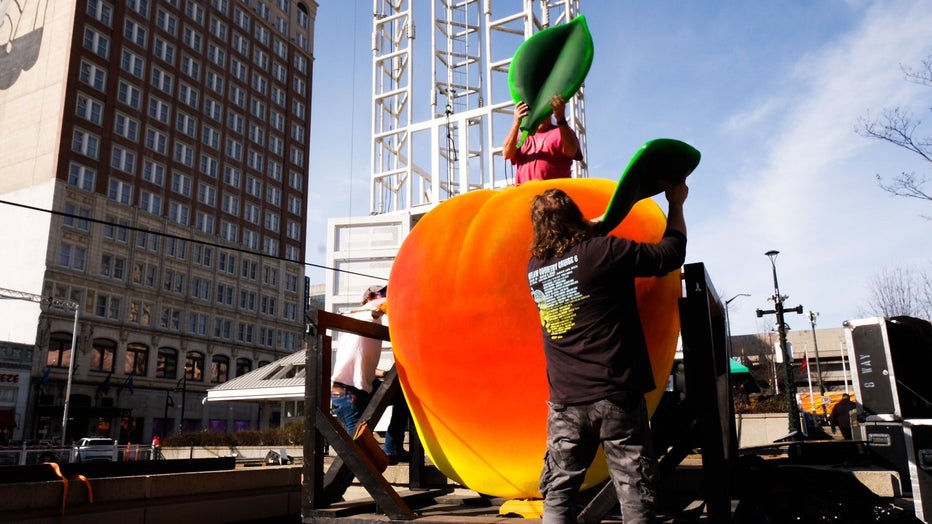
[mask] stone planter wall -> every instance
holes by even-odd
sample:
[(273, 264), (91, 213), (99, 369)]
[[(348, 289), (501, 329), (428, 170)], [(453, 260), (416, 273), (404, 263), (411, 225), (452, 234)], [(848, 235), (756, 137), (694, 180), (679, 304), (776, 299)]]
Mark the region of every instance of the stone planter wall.
[(776, 440), (789, 434), (787, 413), (754, 413), (752, 414), (736, 414), (735, 418), (737, 435), (740, 448), (772, 444)]

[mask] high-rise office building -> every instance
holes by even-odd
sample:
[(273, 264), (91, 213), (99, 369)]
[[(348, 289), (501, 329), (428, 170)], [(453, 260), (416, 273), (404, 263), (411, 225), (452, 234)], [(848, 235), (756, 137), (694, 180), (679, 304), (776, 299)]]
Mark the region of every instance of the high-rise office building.
[[(0, 233), (4, 255), (0, 260), (0, 287), (42, 297), (38, 302), (0, 300), (0, 340), (35, 346), (34, 364), (28, 374), (17, 369), (15, 385), (0, 384), (0, 411), (11, 408), (18, 438), (77, 438), (98, 433), (125, 441), (145, 442), (154, 435), (205, 429), (229, 431), (258, 425), (277, 415), (250, 405), (203, 405), (204, 390), (301, 348), (304, 329), (305, 291), (304, 265), (313, 39), (317, 4), (312, 0), (23, 0), (0, 3)], [(77, 304), (78, 316), (47, 299)]]

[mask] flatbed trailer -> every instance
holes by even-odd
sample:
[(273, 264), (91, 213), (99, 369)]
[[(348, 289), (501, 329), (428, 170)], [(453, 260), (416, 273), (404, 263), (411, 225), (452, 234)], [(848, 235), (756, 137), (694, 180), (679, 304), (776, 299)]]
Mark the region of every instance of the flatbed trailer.
[[(739, 453), (730, 376), (725, 308), (701, 262), (683, 266), (684, 296), (679, 299), (685, 380), (684, 401), (675, 413), (676, 429), (672, 444), (660, 455), (659, 522), (766, 522), (771, 514), (791, 519), (803, 508), (813, 514), (826, 510), (848, 522), (921, 522), (910, 513), (909, 501), (895, 503), (870, 491), (845, 470), (814, 460), (808, 443), (795, 436), (769, 452)], [(405, 480), (389, 482), (378, 466), (329, 413), (331, 331), (345, 331), (389, 341), (388, 328), (322, 311), (312, 326), (317, 344), (307, 351), (306, 410), (301, 515), (302, 523), (357, 524), (416, 521), (420, 523), (500, 523), (523, 517), (525, 522), (540, 522), (536, 516), (510, 510), (521, 507), (521, 502), (490, 498), (454, 484), (427, 462), (415, 432), (410, 432), (411, 459)], [(578, 523), (622, 523), (614, 490), (609, 481), (581, 495)], [(400, 389), (393, 368), (373, 397), (360, 420), (377, 420)], [(840, 445), (828, 455), (835, 465), (870, 460), (865, 445)], [(327, 444), (338, 454), (325, 470), (323, 453)], [(793, 477), (802, 481), (815, 479), (823, 493), (806, 482), (785, 482)], [(773, 479), (785, 479), (776, 485)]]

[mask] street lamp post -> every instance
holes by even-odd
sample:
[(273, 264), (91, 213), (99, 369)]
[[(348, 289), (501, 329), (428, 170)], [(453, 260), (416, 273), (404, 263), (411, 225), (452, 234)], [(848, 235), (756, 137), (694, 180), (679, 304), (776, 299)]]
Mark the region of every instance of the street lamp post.
[(825, 389), (821, 371), (819, 353), (815, 328), (816, 324), (816, 319), (820, 313), (809, 310), (807, 314), (811, 324), (817, 372), (818, 383), (820, 392), (820, 403), (822, 406), (824, 416), (827, 416), (825, 405), (822, 401), (822, 399), (825, 395)]
[(736, 295), (725, 301), (725, 316), (727, 339), (727, 351), (729, 359), (733, 357), (732, 350), (732, 340), (730, 324), (730, 317), (729, 306), (732, 301), (740, 297), (750, 297), (751, 295), (747, 293), (740, 293)]
[[(757, 317), (761, 317), (765, 314), (776, 314), (780, 348), (784, 358), (784, 368), (785, 392), (789, 422), (789, 429), (791, 433), (796, 432), (797, 437), (801, 435), (798, 405), (796, 401), (796, 389), (792, 371), (792, 360), (787, 351), (787, 344), (784, 301), (789, 297), (780, 294), (775, 264), (775, 260), (780, 251), (772, 250), (764, 253), (771, 261), (774, 290), (774, 295), (770, 298), (774, 303), (774, 310), (766, 310), (756, 309)], [(800, 305), (789, 310), (799, 314), (803, 314), (803, 307)]]
[(179, 427), (179, 435), (183, 435), (183, 428), (185, 412), (186, 396), (186, 388), (187, 374), (188, 370), (186, 366), (183, 376), (181, 380), (181, 393), (182, 391), (181, 400), (180, 416)]

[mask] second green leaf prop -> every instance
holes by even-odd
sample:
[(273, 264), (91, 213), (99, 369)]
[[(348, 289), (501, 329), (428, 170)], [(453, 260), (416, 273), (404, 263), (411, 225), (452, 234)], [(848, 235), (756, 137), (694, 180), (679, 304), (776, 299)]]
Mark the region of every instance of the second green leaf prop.
[(593, 60), (594, 47), (585, 17), (581, 15), (567, 23), (540, 31), (529, 38), (516, 50), (509, 71), (509, 86), (514, 103), (524, 101), (528, 106), (528, 113), (521, 122), (520, 128), (523, 132), (517, 145), (521, 146), (528, 135), (534, 134), (541, 122), (552, 114), (550, 100), (555, 95), (560, 95), (567, 101), (579, 90), (587, 75)]

